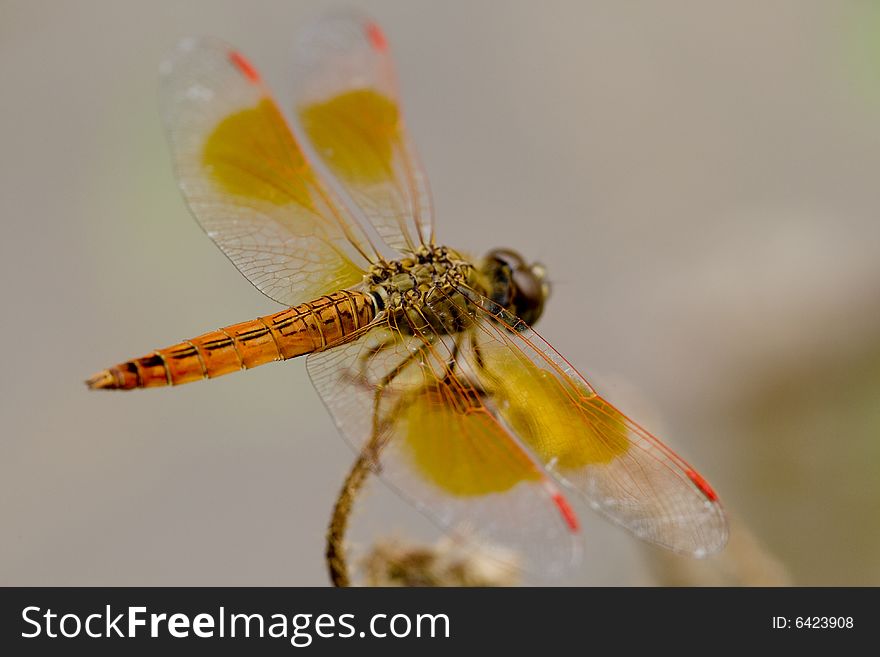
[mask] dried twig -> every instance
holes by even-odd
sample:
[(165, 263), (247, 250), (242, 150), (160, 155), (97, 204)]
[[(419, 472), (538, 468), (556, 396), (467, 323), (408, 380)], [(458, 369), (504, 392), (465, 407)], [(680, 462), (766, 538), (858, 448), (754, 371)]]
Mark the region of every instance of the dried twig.
[(418, 545), (401, 540), (389, 540), (376, 544), (363, 561), (366, 583), (371, 586), (392, 586), (403, 587), (426, 586), (514, 586), (520, 583), (517, 561), (512, 554), (497, 548), (469, 544), (465, 545), (459, 540), (447, 537), (430, 546)]
[(344, 543), (348, 524), (355, 500), (363, 485), (373, 468), (374, 457), (364, 449), (360, 454), (348, 475), (338, 496), (327, 532), (327, 541), (325, 555), (331, 581), (335, 587), (350, 587), (350, 579), (346, 560)]

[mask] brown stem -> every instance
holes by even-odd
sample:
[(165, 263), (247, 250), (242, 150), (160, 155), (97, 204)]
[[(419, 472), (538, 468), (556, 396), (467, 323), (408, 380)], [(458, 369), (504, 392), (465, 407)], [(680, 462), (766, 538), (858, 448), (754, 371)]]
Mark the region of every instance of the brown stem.
[(357, 495), (372, 469), (374, 458), (367, 450), (363, 450), (347, 476), (336, 502), (331, 520), (327, 531), (326, 560), (332, 584), (337, 587), (350, 587), (350, 581), (344, 546), (345, 537), (351, 512)]
[[(373, 404), (373, 414), (371, 438), (362, 450), (348, 475), (338, 496), (327, 532), (325, 558), (332, 584), (337, 587), (350, 587), (350, 580), (344, 548), (344, 542), (350, 516), (357, 496), (371, 471), (378, 470), (379, 454), (389, 438), (380, 421), (380, 407), (383, 391), (405, 368), (409, 363), (423, 356), (425, 351), (434, 343), (427, 342), (406, 357), (377, 384)], [(382, 344), (378, 350), (371, 350), (371, 354), (376, 354), (392, 345), (392, 340)], [(396, 409), (390, 413), (395, 415)]]

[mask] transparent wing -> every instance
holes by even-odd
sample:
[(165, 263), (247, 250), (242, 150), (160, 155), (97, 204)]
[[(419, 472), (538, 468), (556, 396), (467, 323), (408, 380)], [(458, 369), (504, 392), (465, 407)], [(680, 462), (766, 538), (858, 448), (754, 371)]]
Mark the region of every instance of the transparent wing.
[(351, 13), (335, 13), (324, 18), (305, 30), (298, 44), (296, 63), (296, 113), (305, 133), (328, 168), (334, 173), (386, 243), (401, 251), (413, 251), (419, 243), (433, 243), (431, 198), (427, 180), (404, 125), (393, 64), (386, 39), (378, 25), (366, 17)]
[(530, 572), (558, 575), (575, 560), (577, 544), (573, 539), (578, 530), (578, 521), (557, 485), (484, 402), (482, 394), (455, 365), (453, 337), (438, 334), (423, 323), (400, 326), (385, 317), (353, 340), (309, 356), (307, 363), (309, 375), (343, 435), (357, 451), (366, 450), (376, 462), (382, 479), (439, 525), (472, 546), (481, 543), (513, 549), (519, 565)]
[(503, 419), (542, 465), (569, 489), (577, 492), (595, 509), (640, 538), (678, 552), (700, 557), (719, 551), (727, 542), (728, 530), (725, 514), (714, 491), (692, 467), (665, 445), (606, 401), (541, 337), (512, 314), (465, 287), (460, 292), (472, 303), (466, 307), (451, 304), (452, 311), (473, 320), (475, 338), (459, 357), (472, 365), (478, 381)]
[(270, 298), (288, 306), (360, 282), (367, 262), (364, 236), (318, 178), (289, 129), (274, 100), (250, 63), (230, 46), (216, 39), (183, 40), (172, 58), (163, 65), (160, 100), (181, 190), (198, 222), (247, 279)]

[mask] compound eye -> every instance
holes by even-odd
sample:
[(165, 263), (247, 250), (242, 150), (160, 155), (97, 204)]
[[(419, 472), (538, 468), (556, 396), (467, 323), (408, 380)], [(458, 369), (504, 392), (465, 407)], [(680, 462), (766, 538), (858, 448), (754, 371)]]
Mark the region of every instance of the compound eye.
[(529, 270), (521, 270), (513, 274), (512, 281), (514, 287), (513, 304), (517, 315), (528, 324), (534, 324), (542, 313), (545, 297), (543, 286)]
[(510, 249), (495, 249), (488, 254), (488, 257), (508, 266), (512, 272), (526, 268), (526, 263), (520, 254)]
[(529, 308), (535, 307), (541, 303), (542, 299), (542, 290), (540, 282), (527, 270), (520, 270), (514, 272), (512, 279), (516, 290), (516, 302), (518, 306), (522, 305)]

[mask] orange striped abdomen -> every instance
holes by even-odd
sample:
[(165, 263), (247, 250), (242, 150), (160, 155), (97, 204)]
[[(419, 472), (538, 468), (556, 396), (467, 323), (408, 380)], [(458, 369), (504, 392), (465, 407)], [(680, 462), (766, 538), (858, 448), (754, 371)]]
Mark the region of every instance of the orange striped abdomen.
[(284, 360), (317, 351), (347, 336), (370, 322), (375, 315), (375, 308), (370, 295), (360, 292), (339, 291), (277, 313), (208, 333), (102, 371), (86, 382), (93, 389), (129, 389), (183, 384), (257, 366), (272, 361)]

